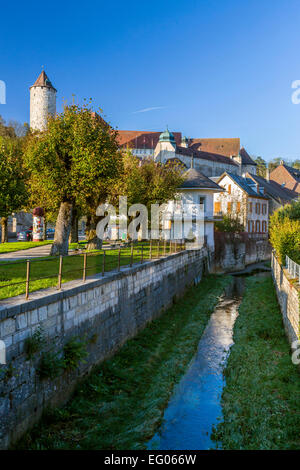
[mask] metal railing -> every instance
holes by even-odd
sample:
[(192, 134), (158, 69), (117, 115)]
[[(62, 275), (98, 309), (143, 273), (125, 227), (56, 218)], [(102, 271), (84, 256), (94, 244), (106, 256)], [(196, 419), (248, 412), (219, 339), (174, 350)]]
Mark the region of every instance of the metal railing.
[[(118, 247), (89, 251), (85, 251), (78, 254), (72, 254), (65, 256), (61, 256), (42, 258), (37, 258), (0, 263), (0, 300), (17, 295), (25, 293), (25, 299), (29, 300), (29, 293), (45, 287), (56, 287), (60, 290), (64, 282), (81, 279), (84, 284), (88, 275), (104, 274), (110, 271), (120, 271), (122, 267), (131, 267), (135, 264), (141, 264), (146, 261), (168, 256), (186, 249), (185, 240), (151, 240), (148, 242), (132, 242)], [(22, 279), (15, 282), (9, 282), (9, 278)], [(41, 272), (47, 272), (47, 275), (36, 275)]]
[(298, 282), (300, 286), (300, 265), (295, 262), (292, 260), (287, 256), (286, 257), (286, 268), (288, 271), (292, 279), (298, 279)]

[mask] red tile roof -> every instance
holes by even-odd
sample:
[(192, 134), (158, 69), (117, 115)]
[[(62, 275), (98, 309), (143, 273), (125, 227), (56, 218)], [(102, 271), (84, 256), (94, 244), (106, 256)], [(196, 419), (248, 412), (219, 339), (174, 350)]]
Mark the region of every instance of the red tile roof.
[(257, 175), (252, 174), (247, 172), (246, 176), (254, 181), (259, 184), (260, 187), (264, 187), (267, 195), (268, 195), (277, 201), (281, 203), (286, 203), (292, 200), (297, 198), (297, 193), (292, 191), (288, 188), (284, 187), (272, 180), (269, 181)]
[[(197, 158), (207, 159), (233, 165), (238, 165), (228, 157), (240, 154), (242, 158), (242, 163), (256, 165), (244, 148), (240, 149), (240, 138), (215, 138), (193, 139), (189, 139), (189, 148), (180, 147), (182, 139), (182, 132), (173, 132), (177, 147), (176, 152), (188, 155), (191, 155), (190, 150), (198, 153), (193, 155)], [(121, 147), (125, 147), (137, 149), (154, 149), (158, 143), (161, 132), (141, 131), (132, 131), (118, 130), (118, 142)]]
[(215, 153), (220, 155), (224, 155), (228, 157), (235, 155), (237, 156), (240, 150), (240, 138), (194, 138), (190, 140), (190, 146), (195, 149), (211, 153)]
[(270, 173), (270, 180), (274, 181), (288, 189), (297, 193), (300, 193), (300, 170), (288, 166), (284, 164), (281, 164)]
[(51, 88), (56, 91), (57, 91), (53, 86), (47, 75), (44, 70), (43, 70), (35, 82), (32, 86), (33, 87), (37, 87), (44, 86), (50, 88)]
[[(123, 147), (144, 149), (154, 149), (158, 142), (161, 132), (141, 131), (134, 131), (118, 130), (118, 136), (117, 138), (119, 145)], [(177, 145), (180, 145), (181, 143), (182, 134), (179, 132), (173, 132), (174, 137)]]

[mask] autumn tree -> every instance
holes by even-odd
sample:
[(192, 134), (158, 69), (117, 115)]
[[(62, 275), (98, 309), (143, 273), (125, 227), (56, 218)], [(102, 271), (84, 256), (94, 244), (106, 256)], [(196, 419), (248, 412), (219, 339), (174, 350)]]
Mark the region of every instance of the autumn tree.
[(8, 238), (7, 225), (8, 217), (11, 213), (20, 209), (26, 204), (27, 194), (26, 190), (24, 169), (22, 165), (22, 148), (21, 141), (14, 138), (0, 137), (0, 211), (2, 235), (1, 238), (2, 243), (7, 242)]
[(59, 207), (55, 231), (55, 236), (51, 251), (52, 255), (61, 254), (65, 256), (68, 252), (68, 242), (72, 221), (72, 215), (75, 208), (81, 208), (93, 215), (98, 204), (105, 201), (119, 173), (119, 163), (121, 158), (116, 140), (116, 132), (97, 114), (93, 113), (89, 103), (83, 106), (73, 104), (65, 107), (63, 112), (54, 118), (50, 118), (46, 132), (34, 133), (29, 136), (25, 154), (25, 160), (26, 166), (40, 191), (47, 193), (53, 204)]

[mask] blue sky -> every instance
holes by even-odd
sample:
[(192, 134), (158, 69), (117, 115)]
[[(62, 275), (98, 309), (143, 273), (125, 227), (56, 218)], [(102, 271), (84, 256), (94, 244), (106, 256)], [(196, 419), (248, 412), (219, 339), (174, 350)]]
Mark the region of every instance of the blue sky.
[(39, 74), (43, 65), (54, 86), (58, 89), (57, 104), (60, 112), (64, 98), (70, 102), (74, 93), (79, 104), (85, 98), (93, 98), (95, 108), (101, 107), (109, 121), (120, 129), (163, 130), (167, 124), (172, 131), (181, 131), (189, 137), (240, 137), (242, 145), (253, 155), (261, 155), (268, 160), (275, 157), (300, 158), (300, 105), (291, 103), (292, 82), (300, 78), (299, 44), (300, 0), (187, 0), (117, 1), (52, 1), (50, 2), (11, 2), (1, 6), (0, 51), (0, 79), (7, 83), (7, 103), (0, 106), (0, 114), (7, 120), (29, 121), (29, 89)]

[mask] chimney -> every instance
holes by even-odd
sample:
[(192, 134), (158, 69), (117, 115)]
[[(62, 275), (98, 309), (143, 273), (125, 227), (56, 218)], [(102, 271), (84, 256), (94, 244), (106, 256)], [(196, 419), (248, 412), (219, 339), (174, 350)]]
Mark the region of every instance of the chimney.
[(192, 152), (191, 161), (191, 167), (189, 168), (193, 169), (194, 167), (194, 156)]
[(266, 179), (269, 183), (270, 179), (270, 171), (268, 167), (266, 169)]

